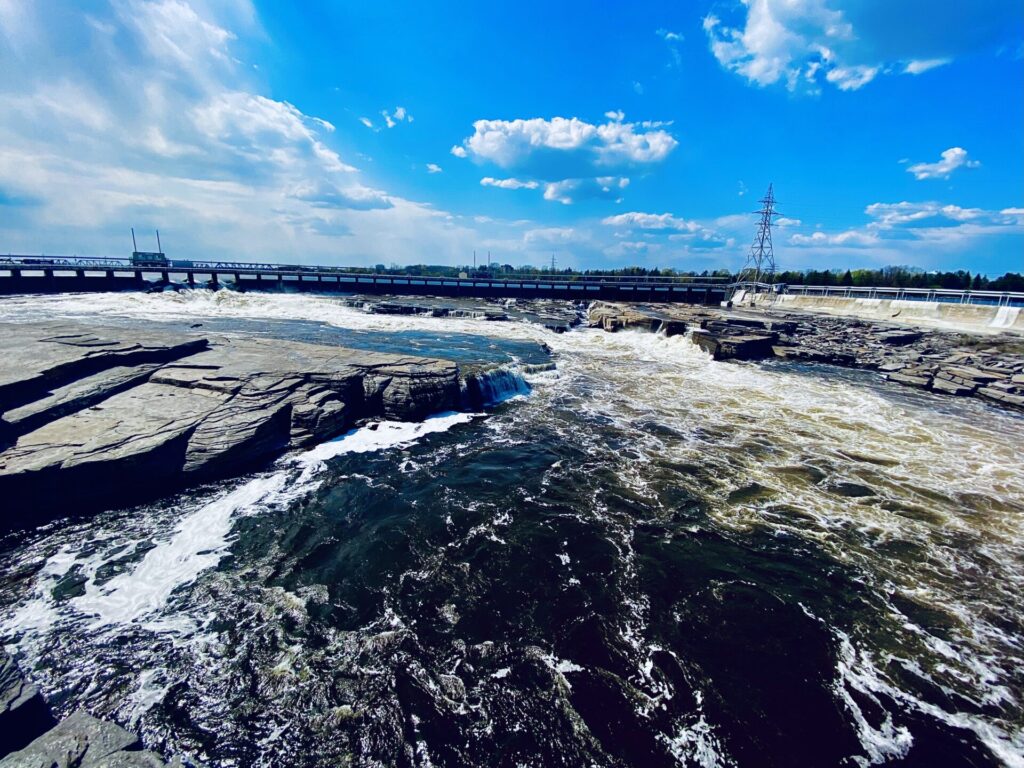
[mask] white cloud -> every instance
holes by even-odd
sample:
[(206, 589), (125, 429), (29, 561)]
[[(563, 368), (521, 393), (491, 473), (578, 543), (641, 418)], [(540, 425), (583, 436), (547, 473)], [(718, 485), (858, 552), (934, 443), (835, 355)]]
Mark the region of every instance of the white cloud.
[(948, 179), (952, 172), (961, 167), (974, 168), (981, 166), (979, 161), (969, 159), (967, 151), (960, 147), (952, 147), (942, 152), (940, 160), (934, 163), (919, 163), (909, 166), (906, 170), (914, 175), (917, 180), (934, 179)]
[(407, 112), (406, 108), (398, 105), (391, 114), (386, 110), (382, 110), (380, 114), (384, 118), (386, 127), (390, 129), (404, 121), (410, 123), (414, 121), (413, 117)]
[(528, 230), (524, 232), (523, 240), (526, 245), (536, 246), (564, 245), (579, 239), (579, 234), (576, 229), (569, 227), (546, 227)]
[(874, 203), (867, 206), (864, 212), (874, 220), (874, 225), (881, 228), (891, 228), (895, 226), (914, 223), (929, 219), (946, 219), (951, 221), (964, 222), (989, 217), (991, 213), (979, 208), (965, 208), (950, 204), (943, 204), (936, 202), (922, 202), (918, 203), (904, 201), (897, 203)]
[(682, 34), (662, 28), (656, 30), (656, 35), (666, 42), (671, 58), (668, 67), (680, 67), (682, 60), (677, 44), (684, 39)]
[(611, 120), (618, 122), (622, 122), (625, 118), (625, 113), (621, 110), (615, 110), (604, 112), (605, 116)]
[(462, 158), (466, 158), (468, 154), (465, 148), (458, 145), (454, 145), (450, 150), (450, 154), (457, 157)]
[(359, 121), (366, 127), (371, 129), (375, 128), (373, 122), (367, 117), (364, 116), (359, 118)]
[(630, 183), (629, 178), (610, 176), (606, 177), (566, 179), (546, 184), (543, 195), (545, 200), (556, 201), (567, 205), (581, 199), (588, 199), (592, 198), (613, 200), (617, 202), (621, 200), (621, 193)]
[[(176, 0), (126, 0), (90, 6), (89, 15), (71, 7), (53, 24), (45, 5), (19, 4), (15, 29), (0, 2), (0, 46), (3, 50), (4, 83), (0, 97), (0, 191), (8, 200), (30, 200), (33, 204), (6, 208), (0, 220), (0, 240), (23, 252), (124, 253), (125, 227), (160, 228), (169, 251), (182, 258), (217, 257), (366, 262), (377, 258), (454, 263), (471, 244), (487, 241), (472, 221), (457, 220), (431, 206), (391, 196), (366, 181), (330, 144), (335, 128), (328, 115), (309, 115), (295, 104), (261, 94), (250, 62), (240, 62), (236, 42), (241, 35), (264, 38), (249, 0), (222, 3)], [(506, 248), (523, 250), (520, 225), (490, 223), (487, 230), (507, 231)], [(408, 109), (395, 109), (390, 118), (410, 122)], [(12, 32), (19, 34), (17, 50), (9, 44)]]
[(442, 167), (437, 164), (433, 163), (427, 163), (426, 166), (428, 173), (433, 174), (442, 173), (443, 171)]
[[(880, 31), (882, 27), (920, 26), (909, 9), (901, 15), (899, 8), (882, 18), (872, 4), (839, 3), (834, 0), (743, 0), (744, 16), (734, 22), (726, 22), (713, 13), (705, 17), (702, 24), (712, 53), (722, 66), (763, 87), (782, 82), (790, 90), (802, 88), (816, 92), (824, 81), (844, 91), (859, 90), (882, 73), (899, 72), (915, 75), (951, 62), (950, 56), (918, 56), (909, 54), (932, 52), (948, 37), (947, 43), (955, 48), (955, 29), (929, 36), (918, 29), (893, 41), (889, 35)], [(956, 27), (958, 12), (940, 9), (936, 15), (948, 19), (950, 23), (936, 22), (940, 28)], [(960, 19), (961, 24), (972, 19)]]
[(872, 81), (879, 71), (879, 67), (858, 65), (846, 67), (837, 66), (827, 71), (825, 80), (836, 85), (841, 91), (856, 90)]
[(915, 60), (911, 60), (907, 62), (903, 70), (903, 74), (917, 75), (938, 67), (951, 63), (952, 59), (948, 58), (933, 58), (935, 59)]
[(474, 123), (474, 133), (463, 141), (461, 149), (474, 159), (491, 162), (503, 168), (531, 167), (539, 178), (556, 179), (564, 174), (557, 172), (572, 163), (578, 169), (588, 166), (592, 168), (656, 163), (665, 159), (678, 143), (666, 130), (646, 130), (636, 124), (613, 119), (604, 124), (595, 125), (576, 118), (555, 117), (549, 120), (541, 118), (506, 120), (479, 120)]
[(818, 230), (809, 235), (795, 234), (789, 238), (790, 245), (803, 246), (811, 245), (818, 246), (826, 245), (848, 247), (864, 247), (876, 245), (881, 241), (877, 234), (856, 230), (849, 230), (829, 235)]
[(535, 189), (539, 187), (540, 183), (536, 181), (530, 180), (525, 181), (514, 178), (500, 179), (489, 177), (485, 177), (480, 180), (481, 186), (489, 186), (504, 189), (516, 190), (517, 189)]
[(342, 188), (322, 179), (300, 181), (290, 188), (287, 197), (309, 203), (318, 208), (332, 208), (358, 210), (386, 209), (392, 207), (392, 203), (383, 192), (356, 184)]
[(672, 230), (684, 232), (697, 232), (702, 227), (697, 222), (680, 219), (668, 213), (656, 214), (637, 212), (628, 212), (607, 217), (602, 220), (602, 224), (621, 227), (634, 227), (639, 229), (656, 230)]

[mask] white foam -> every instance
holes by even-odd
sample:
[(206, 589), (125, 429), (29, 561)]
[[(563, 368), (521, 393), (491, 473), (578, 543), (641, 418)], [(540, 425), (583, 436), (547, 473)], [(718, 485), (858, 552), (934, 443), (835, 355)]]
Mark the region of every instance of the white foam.
[[(175, 591), (195, 581), (201, 574), (219, 563), (231, 542), (231, 532), (237, 517), (256, 514), (284, 505), (314, 490), (319, 484), (325, 461), (347, 453), (363, 453), (411, 445), (426, 435), (444, 431), (473, 419), (476, 414), (448, 412), (431, 417), (422, 422), (384, 421), (355, 430), (303, 453), (280, 460), (276, 471), (256, 477), (194, 510), (181, 519), (170, 538), (150, 550), (132, 570), (120, 574), (101, 585), (89, 578), (85, 594), (70, 601), (75, 611), (94, 617), (91, 629), (142, 622), (151, 631), (187, 632), (194, 628), (188, 623), (177, 622), (156, 614), (167, 605)], [(16, 616), (18, 627), (44, 629), (53, 623), (54, 607), (49, 594), (42, 594)], [(53, 570), (66, 569), (75, 559), (69, 552), (61, 551), (47, 567)]]
[(996, 328), (1007, 328), (1012, 327), (1017, 320), (1020, 313), (1020, 308), (1007, 306), (1002, 306), (997, 308), (997, 312), (993, 320), (989, 323), (989, 327)]

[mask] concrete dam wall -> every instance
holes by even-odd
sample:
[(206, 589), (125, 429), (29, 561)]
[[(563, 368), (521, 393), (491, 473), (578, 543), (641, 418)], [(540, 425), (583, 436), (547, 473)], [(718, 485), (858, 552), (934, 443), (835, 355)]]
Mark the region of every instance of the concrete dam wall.
[[(1024, 311), (1019, 307), (914, 300), (794, 295), (783, 294), (770, 297), (758, 296), (753, 304), (761, 308), (812, 312), (918, 326), (932, 327), (965, 332), (994, 334), (1007, 333), (1024, 334)], [(738, 306), (751, 306), (750, 294), (737, 295), (733, 302)]]

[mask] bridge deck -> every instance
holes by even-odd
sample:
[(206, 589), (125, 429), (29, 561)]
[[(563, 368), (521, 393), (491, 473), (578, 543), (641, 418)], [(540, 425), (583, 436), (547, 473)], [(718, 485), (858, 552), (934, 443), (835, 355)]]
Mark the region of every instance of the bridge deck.
[(715, 304), (723, 300), (728, 290), (727, 279), (656, 276), (590, 277), (579, 275), (475, 277), (452, 277), (381, 274), (340, 268), (297, 265), (188, 261), (157, 265), (132, 264), (128, 259), (20, 257), (0, 257), (0, 294), (120, 290), (144, 287), (150, 281), (169, 283), (175, 281), (192, 285), (220, 284), (229, 281), (239, 288), (372, 293), (383, 294), (567, 299), (677, 302)]

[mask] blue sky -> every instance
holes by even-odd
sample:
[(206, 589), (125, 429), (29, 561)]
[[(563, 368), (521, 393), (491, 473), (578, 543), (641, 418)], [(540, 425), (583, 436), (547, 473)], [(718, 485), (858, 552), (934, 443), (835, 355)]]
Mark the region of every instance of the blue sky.
[(451, 4), (124, 0), (67, 3), (0, 0), (0, 232), (0, 252), (121, 253), (129, 250), (128, 228), (159, 229), (170, 255), (348, 264), (467, 263), (474, 252), (506, 264), (558, 262), (575, 268), (638, 264), (686, 269), (739, 268), (749, 247), (758, 200), (772, 181), (784, 215), (774, 236), (781, 268), (905, 265), (997, 273), (1024, 268), (1024, 12), (1019, 1), (761, 0), (607, 5), (590, 3)]

